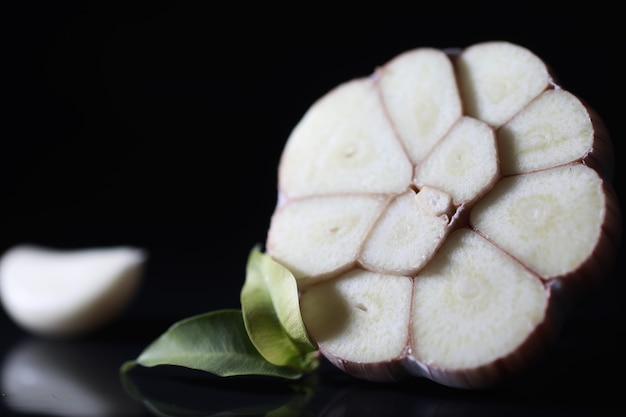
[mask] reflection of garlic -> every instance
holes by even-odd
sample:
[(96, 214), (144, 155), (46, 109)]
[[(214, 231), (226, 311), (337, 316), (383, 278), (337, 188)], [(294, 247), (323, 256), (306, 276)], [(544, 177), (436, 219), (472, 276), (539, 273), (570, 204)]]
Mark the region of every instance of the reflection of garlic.
[(20, 245), (8, 250), (0, 260), (0, 299), (7, 313), (18, 325), (33, 333), (54, 336), (68, 336), (81, 334), (99, 327), (114, 318), (130, 301), (139, 286), (146, 254), (143, 250), (131, 247), (98, 248), (75, 250), (58, 250), (28, 245)]
[(36, 415), (47, 416), (80, 417), (144, 416), (143, 405), (127, 394), (119, 379), (118, 367), (124, 358), (114, 351), (108, 350), (103, 354), (102, 345), (74, 341), (45, 339), (36, 337), (28, 337), (12, 346), (0, 363), (0, 388), (3, 395), (1, 410), (9, 409), (14, 411), (14, 415)]

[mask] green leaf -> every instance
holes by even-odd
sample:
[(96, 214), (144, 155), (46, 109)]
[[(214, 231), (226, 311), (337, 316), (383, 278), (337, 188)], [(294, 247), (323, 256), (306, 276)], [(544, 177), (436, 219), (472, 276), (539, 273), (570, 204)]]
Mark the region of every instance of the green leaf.
[(286, 268), (274, 260), (268, 255), (257, 252), (257, 256), (263, 257), (262, 268), (272, 302), (278, 318), (283, 328), (290, 338), (301, 350), (306, 352), (317, 350), (315, 343), (310, 339), (303, 322), (300, 312), (298, 290), (296, 280), (292, 273)]
[(295, 279), (291, 272), (275, 261), (268, 255), (262, 253), (258, 245), (252, 249), (249, 256), (246, 271), (246, 279), (241, 292), (241, 304), (244, 323), (251, 341), (263, 357), (273, 364), (281, 366), (291, 366), (305, 370), (309, 370), (317, 366), (315, 352), (318, 347), (310, 340), (301, 317), (299, 306), (298, 291)]
[[(282, 377), (292, 379), (296, 379), (302, 376), (301, 370), (292, 367), (278, 366), (267, 361), (262, 357), (251, 342), (246, 331), (240, 310), (219, 310), (184, 319), (174, 324), (164, 333), (147, 347), (137, 358), (136, 363), (146, 367), (161, 365), (169, 365), (180, 366), (212, 373), (219, 376), (250, 375), (261, 375)], [(122, 372), (130, 370), (134, 365), (133, 361), (125, 363), (122, 367)]]

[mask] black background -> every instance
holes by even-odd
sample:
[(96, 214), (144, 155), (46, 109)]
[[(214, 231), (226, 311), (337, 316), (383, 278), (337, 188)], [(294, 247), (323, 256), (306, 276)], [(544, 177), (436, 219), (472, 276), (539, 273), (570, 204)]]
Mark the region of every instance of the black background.
[[(200, 2), (25, 2), (3, 7), (2, 66), (3, 70), (0, 178), (0, 251), (24, 242), (60, 248), (130, 245), (146, 248), (150, 253), (142, 290), (122, 317), (105, 330), (107, 337), (131, 340), (142, 346), (179, 318), (220, 308), (238, 308), (247, 257), (254, 244), (263, 242), (276, 199), (276, 168), (286, 137), (312, 102), (336, 85), (354, 77), (366, 76), (400, 52), (417, 47), (463, 47), (485, 40), (508, 40), (530, 48), (554, 69), (563, 87), (585, 99), (603, 118), (614, 141), (616, 165), (615, 184), (622, 208), (624, 113), (625, 18), (619, 13), (604, 9), (597, 13), (568, 14), (543, 8), (519, 10), (508, 1), (494, 7), (477, 3), (468, 12), (445, 6), (438, 11), (423, 11), (418, 7), (379, 4), (344, 10), (316, 3), (247, 6)], [(619, 404), (607, 379), (624, 371), (624, 309), (622, 305), (624, 262), (621, 252), (613, 275), (575, 313), (564, 334), (578, 348), (551, 375), (559, 385), (565, 381), (606, 392), (602, 396), (587, 395), (590, 404)], [(8, 347), (21, 332), (0, 312), (4, 329), (3, 344)]]

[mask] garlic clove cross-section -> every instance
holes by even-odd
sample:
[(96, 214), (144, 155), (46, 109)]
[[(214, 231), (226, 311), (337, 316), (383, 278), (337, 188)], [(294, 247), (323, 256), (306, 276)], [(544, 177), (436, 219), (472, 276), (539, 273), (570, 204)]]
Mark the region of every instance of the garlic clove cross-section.
[(404, 52), (377, 69), (370, 77), (353, 79), (330, 90), (307, 111), (286, 142), (278, 169), (278, 200), (267, 235), (266, 250), (274, 259), (292, 271), (298, 283), (303, 321), (324, 356), (337, 367), (359, 378), (386, 381), (421, 376), (452, 387), (473, 388), (489, 386), (522, 371), (555, 341), (570, 304), (608, 273), (621, 237), (621, 212), (610, 181), (614, 161), (610, 139), (599, 116), (584, 102), (555, 83), (547, 65), (529, 49), (507, 42), (492, 41), (452, 50), (420, 48)]
[(31, 245), (18, 245), (6, 251), (0, 260), (0, 299), (6, 312), (19, 326), (32, 333), (46, 336), (63, 337), (80, 335), (96, 329), (113, 319), (127, 306), (139, 287), (147, 254), (144, 250), (127, 246), (70, 250), (63, 250)]

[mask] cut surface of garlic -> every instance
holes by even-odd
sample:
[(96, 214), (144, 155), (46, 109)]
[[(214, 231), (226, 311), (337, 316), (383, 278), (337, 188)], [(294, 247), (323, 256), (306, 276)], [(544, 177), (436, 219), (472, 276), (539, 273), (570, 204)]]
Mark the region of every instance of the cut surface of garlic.
[(278, 200), (267, 235), (267, 253), (294, 273), (300, 290), (303, 320), (324, 354), (334, 365), (356, 376), (379, 381), (419, 375), (453, 387), (482, 387), (520, 370), (543, 349), (562, 323), (561, 300), (581, 293), (608, 272), (621, 237), (621, 212), (609, 177), (613, 164), (612, 144), (600, 117), (585, 102), (556, 84), (546, 63), (524, 46), (496, 40), (453, 50), (419, 48), (404, 52), (376, 69), (372, 76), (350, 80), (330, 90), (307, 110), (288, 138), (280, 160), (278, 174)]

